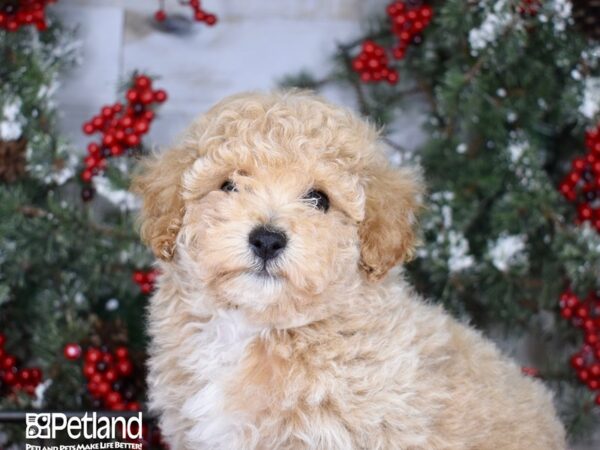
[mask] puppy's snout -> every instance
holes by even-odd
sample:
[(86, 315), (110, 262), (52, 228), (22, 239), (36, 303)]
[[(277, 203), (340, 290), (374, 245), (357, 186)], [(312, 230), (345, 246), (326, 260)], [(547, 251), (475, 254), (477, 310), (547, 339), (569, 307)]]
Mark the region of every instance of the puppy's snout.
[(265, 226), (260, 226), (253, 229), (249, 236), (249, 244), (254, 254), (265, 261), (276, 257), (285, 247), (287, 243), (287, 236), (283, 231)]

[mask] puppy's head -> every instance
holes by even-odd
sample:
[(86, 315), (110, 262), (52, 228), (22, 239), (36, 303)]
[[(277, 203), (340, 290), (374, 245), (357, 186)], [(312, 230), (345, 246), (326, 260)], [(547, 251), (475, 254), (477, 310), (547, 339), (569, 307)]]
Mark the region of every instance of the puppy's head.
[(411, 256), (415, 239), (415, 216), (421, 184), (413, 171), (390, 169), (380, 151), (375, 130), (348, 111), (332, 106), (309, 94), (308, 93), (243, 94), (224, 100), (193, 124), (179, 146), (149, 159), (132, 187), (144, 198), (141, 214), (141, 236), (159, 258), (186, 276), (186, 286), (195, 286), (210, 297), (216, 306), (240, 308), (272, 325), (288, 326), (317, 319), (338, 308), (364, 283), (378, 281), (396, 264)]

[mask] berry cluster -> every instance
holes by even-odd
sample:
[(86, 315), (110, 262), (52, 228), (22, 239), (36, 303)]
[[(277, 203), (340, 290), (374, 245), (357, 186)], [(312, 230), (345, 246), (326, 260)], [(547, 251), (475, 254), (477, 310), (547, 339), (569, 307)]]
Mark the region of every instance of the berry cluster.
[(15, 393), (18, 391), (23, 391), (32, 396), (35, 394), (35, 390), (37, 386), (41, 381), (42, 377), (42, 372), (38, 367), (18, 369), (17, 358), (6, 352), (4, 346), (6, 339), (4, 334), (0, 333), (0, 395)]
[(384, 48), (370, 40), (368, 40), (363, 43), (361, 52), (353, 59), (352, 66), (355, 71), (360, 74), (360, 77), (363, 82), (378, 82), (384, 80), (391, 84), (395, 84), (398, 80), (398, 75), (397, 71), (389, 66), (388, 59)]
[[(85, 353), (83, 369), (83, 374), (88, 381), (87, 390), (94, 400), (94, 408), (104, 407), (116, 411), (121, 411), (125, 410), (136, 411), (140, 410), (140, 404), (135, 400), (136, 394), (131, 378), (134, 370), (127, 347), (121, 346), (112, 352), (105, 348), (89, 347)], [(74, 344), (66, 344), (71, 347)], [(65, 347), (65, 355), (68, 349)]]
[[(193, 17), (195, 21), (202, 22), (206, 23), (207, 25), (212, 26), (217, 23), (217, 18), (214, 14), (206, 12), (202, 7), (200, 0), (180, 0), (181, 4), (188, 6), (192, 9), (193, 13)], [(161, 5), (159, 10), (155, 14), (155, 19), (159, 22), (163, 22), (168, 17), (164, 8), (164, 1), (160, 1)]]
[(148, 132), (155, 115), (153, 108), (154, 104), (163, 102), (168, 98), (166, 93), (163, 89), (153, 90), (151, 78), (144, 75), (135, 75), (126, 94), (126, 104), (118, 102), (113, 105), (102, 107), (100, 113), (83, 124), (83, 132), (89, 135), (98, 132), (102, 135), (99, 143), (93, 142), (88, 145), (87, 149), (88, 155), (84, 160), (85, 167), (81, 173), (81, 179), (86, 185), (81, 193), (84, 201), (92, 200), (94, 192), (90, 185), (93, 177), (106, 169), (108, 158), (124, 155), (127, 151), (131, 155), (140, 144), (142, 136)]
[[(596, 391), (600, 390), (600, 291), (590, 293), (585, 299), (581, 299), (570, 290), (566, 290), (561, 296), (559, 304), (561, 316), (583, 331), (584, 337), (584, 344), (581, 350), (574, 354), (571, 358), (571, 365), (576, 372), (578, 377), (582, 383), (586, 384), (591, 391)], [(600, 405), (600, 393), (597, 393), (595, 400), (596, 404)]]
[(48, 4), (56, 2), (58, 0), (17, 0), (9, 1), (0, 7), (0, 29), (4, 29), (10, 32), (14, 32), (23, 26), (30, 25), (35, 25), (38, 30), (43, 31), (47, 29), (45, 13), (45, 9)]
[[(404, 58), (409, 45), (422, 43), (422, 33), (430, 23), (433, 16), (433, 9), (417, 0), (399, 0), (388, 5), (387, 11), (392, 23), (392, 32), (398, 39), (398, 43), (391, 51), (392, 56), (399, 60)], [(352, 69), (358, 73), (364, 83), (386, 81), (390, 84), (396, 84), (399, 78), (398, 72), (390, 66), (386, 49), (371, 40), (366, 40), (362, 45), (361, 51), (352, 61)]]
[(155, 287), (155, 282), (159, 273), (157, 269), (145, 270), (147, 271), (139, 270), (134, 271), (132, 278), (135, 283), (139, 285), (141, 292), (146, 295), (151, 293)]
[(559, 186), (559, 190), (568, 201), (577, 205), (578, 217), (579, 222), (589, 221), (598, 232), (600, 232), (600, 124), (597, 128), (586, 133), (586, 145), (588, 152), (584, 157), (580, 157), (573, 160), (571, 170)]
[(419, 45), (422, 41), (422, 33), (430, 23), (433, 15), (433, 9), (428, 5), (424, 5), (420, 2), (410, 1), (397, 1), (387, 6), (387, 13), (391, 20), (392, 24), (392, 32), (398, 38), (398, 42), (392, 51), (393, 55), (396, 59), (403, 59), (410, 44)]
[(521, 0), (521, 3), (516, 7), (516, 11), (523, 17), (535, 17), (538, 13), (542, 5), (540, 0)]

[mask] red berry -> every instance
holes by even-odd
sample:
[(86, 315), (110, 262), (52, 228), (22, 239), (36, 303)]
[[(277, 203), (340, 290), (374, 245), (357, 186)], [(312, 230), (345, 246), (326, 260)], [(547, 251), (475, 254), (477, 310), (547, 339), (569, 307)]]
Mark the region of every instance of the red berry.
[(577, 158), (573, 160), (572, 163), (573, 170), (580, 171), (584, 169), (586, 165), (586, 162), (584, 158)]
[(109, 365), (109, 366), (113, 364), (114, 360), (114, 358), (112, 354), (107, 352), (103, 354), (102, 361)]
[(94, 175), (90, 169), (86, 169), (82, 172), (81, 173), (81, 178), (84, 182), (89, 183)]
[(92, 120), (91, 123), (96, 130), (97, 130), (101, 129), (104, 125), (104, 123), (105, 123), (103, 118), (99, 116), (95, 116)]
[(125, 138), (125, 133), (122, 129), (118, 129), (115, 133), (115, 139), (118, 141), (123, 141)]
[(399, 60), (404, 58), (406, 54), (406, 50), (403, 48), (398, 47), (393, 50), (393, 55), (396, 59), (400, 59)]
[(217, 18), (215, 15), (211, 14), (207, 14), (205, 17), (205, 23), (210, 26), (212, 26), (216, 24), (217, 22)]
[(364, 64), (364, 62), (360, 59), (355, 59), (352, 64), (353, 68), (355, 71), (360, 72), (365, 69)]
[(583, 306), (579, 306), (575, 311), (575, 315), (580, 318), (582, 318), (582, 319), (587, 317), (589, 313), (588, 309), (586, 306), (582, 305)]
[(131, 103), (137, 102), (139, 98), (139, 94), (137, 90), (133, 89), (129, 89), (126, 94), (126, 96), (127, 100)]
[(397, 83), (399, 78), (397, 72), (393, 71), (388, 74), (387, 79), (388, 83), (392, 84), (396, 84)]
[(95, 398), (99, 398), (100, 396), (100, 394), (98, 390), (99, 386), (98, 383), (92, 382), (91, 381), (87, 383), (87, 388), (89, 393)]
[(6, 340), (6, 338), (4, 334), (0, 333), (0, 347), (4, 347)]
[(78, 344), (74, 343), (69, 343), (65, 345), (64, 350), (63, 352), (66, 359), (71, 360), (76, 360), (80, 358), (82, 352), (81, 348)]
[(584, 367), (585, 363), (584, 359), (581, 355), (577, 354), (572, 356), (571, 361), (571, 366), (576, 369), (580, 369)]
[[(154, 100), (157, 102), (161, 103), (165, 101), (166, 101), (167, 97), (168, 97), (166, 91), (161, 89), (154, 91)], [(147, 119), (150, 120), (152, 119)]]
[(593, 320), (589, 319), (587, 319), (583, 321), (582, 326), (586, 331), (593, 331), (596, 327), (596, 325)]
[(10, 355), (6, 355), (3, 360), (2, 363), (2, 368), (6, 370), (10, 370), (16, 366), (16, 359), (14, 356)]
[(137, 402), (131, 402), (127, 404), (127, 409), (130, 411), (140, 411), (141, 409), (141, 407), (139, 403)]
[(133, 366), (131, 362), (128, 360), (120, 360), (117, 365), (117, 369), (120, 374), (124, 376), (128, 376), (132, 374), (133, 370)]
[(110, 407), (110, 409), (114, 411), (124, 411), (126, 410), (126, 406), (124, 402), (118, 402), (113, 404)]
[(42, 373), (41, 369), (37, 368), (38, 367), (34, 367), (30, 369), (30, 370), (32, 381), (32, 383), (37, 384), (41, 381), (42, 377)]
[(140, 139), (138, 135), (134, 134), (131, 134), (126, 137), (126, 142), (129, 147), (134, 147), (140, 144)]
[(595, 334), (586, 334), (585, 338), (585, 342), (590, 345), (594, 346), (595, 345), (599, 342), (599, 339), (597, 335)]
[(111, 383), (117, 380), (117, 374), (114, 369), (109, 369), (105, 372), (104, 377), (107, 381)]
[(95, 156), (99, 154), (100, 148), (97, 143), (89, 143), (87, 149), (88, 153)]
[(93, 156), (89, 156), (85, 158), (84, 159), (84, 163), (87, 169), (88, 168), (92, 168), (96, 166), (98, 162), (98, 159)]
[(146, 275), (144, 272), (137, 270), (133, 272), (133, 279), (136, 284), (141, 284), (145, 282), (146, 280)]
[(11, 371), (7, 371), (9, 372), (5, 372), (3, 378), (4, 383), (10, 386), (15, 384), (17, 381), (17, 377), (15, 373)]
[(134, 128), (136, 133), (139, 134), (144, 134), (148, 131), (149, 127), (148, 121), (144, 120), (140, 120), (135, 123), (135, 124)]
[(560, 313), (563, 318), (568, 319), (572, 318), (573, 314), (573, 310), (571, 308), (565, 307), (561, 309)]
[(577, 184), (580, 181), (581, 177), (580, 173), (576, 172), (570, 172), (568, 176), (568, 182), (573, 185)]
[(87, 122), (83, 124), (83, 131), (84, 133), (89, 135), (93, 133), (95, 131), (93, 123)]
[(148, 76), (144, 75), (138, 75), (135, 79), (135, 86), (141, 89), (145, 89), (150, 88), (151, 84), (151, 80)]
[(143, 283), (140, 288), (141, 292), (146, 295), (151, 293), (153, 289), (153, 285), (150, 283)]
[(105, 134), (103, 138), (103, 143), (104, 145), (109, 147), (115, 143), (115, 136), (112, 134)]
[(83, 373), (86, 378), (91, 379), (96, 373), (95, 363), (85, 363), (83, 369)]
[(578, 215), (581, 221), (586, 221), (591, 219), (593, 215), (593, 211), (591, 207), (587, 204), (583, 204), (579, 205), (578, 210)]
[(111, 391), (111, 387), (109, 383), (105, 381), (101, 381), (103, 382), (98, 383), (98, 387), (97, 390), (98, 394), (102, 397), (106, 397)]
[(155, 269), (150, 271), (146, 274), (147, 279), (149, 283), (154, 283), (156, 280), (159, 274), (159, 270)]
[(85, 356), (86, 362), (93, 363), (99, 362), (102, 357), (102, 352), (99, 350), (95, 348), (89, 348)]
[(120, 393), (115, 391), (109, 391), (105, 398), (108, 405), (111, 406), (121, 402), (122, 398)]
[(23, 385), (28, 385), (31, 381), (31, 374), (29, 370), (25, 368), (19, 371), (18, 374), (19, 379)]
[(121, 124), (124, 128), (128, 128), (132, 126), (133, 125), (133, 121), (132, 117), (128, 116), (126, 116), (121, 119)]
[(93, 372), (95, 373), (91, 376), (90, 381), (91, 382), (98, 384), (99, 384), (104, 381), (103, 378), (102, 374), (98, 372)]
[(159, 22), (163, 22), (166, 18), (166, 13), (165, 11), (161, 9), (156, 12), (154, 18), (155, 16), (155, 20)]
[(123, 346), (120, 346), (115, 350), (115, 354), (118, 359), (121, 360), (128, 359), (129, 355), (129, 352), (127, 348)]
[(154, 101), (154, 93), (149, 89), (144, 89), (146, 90), (142, 91), (139, 97), (140, 102), (144, 104), (149, 104)]

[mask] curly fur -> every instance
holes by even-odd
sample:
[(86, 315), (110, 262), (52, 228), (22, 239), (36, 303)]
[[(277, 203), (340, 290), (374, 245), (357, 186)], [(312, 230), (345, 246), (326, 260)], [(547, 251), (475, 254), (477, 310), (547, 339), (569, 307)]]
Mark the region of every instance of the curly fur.
[[(565, 449), (564, 431), (554, 412), (551, 395), (540, 382), (521, 375), (520, 368), (475, 331), (449, 317), (440, 307), (427, 304), (405, 284), (399, 269), (389, 270), (411, 257), (415, 244), (416, 217), (423, 185), (415, 170), (390, 168), (383, 157), (374, 128), (346, 110), (335, 107), (306, 92), (245, 94), (225, 99), (194, 123), (177, 147), (149, 159), (134, 182), (134, 190), (142, 196), (141, 235), (156, 254), (162, 274), (149, 308), (150, 353), (149, 378), (151, 408), (160, 414), (160, 425), (172, 449), (396, 449), (407, 450), (478, 449)], [(248, 246), (248, 233), (259, 223), (283, 229), (290, 239), (282, 254), (268, 265), (269, 275), (259, 274), (259, 264)], [(302, 198), (313, 187), (328, 193), (332, 207), (325, 213)], [(218, 188), (228, 179), (235, 183), (238, 192), (224, 192)]]

